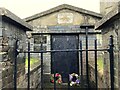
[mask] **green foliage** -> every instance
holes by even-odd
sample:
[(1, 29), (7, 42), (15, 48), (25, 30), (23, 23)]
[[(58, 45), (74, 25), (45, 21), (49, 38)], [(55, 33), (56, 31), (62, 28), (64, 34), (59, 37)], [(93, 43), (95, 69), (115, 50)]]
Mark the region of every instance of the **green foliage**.
[(103, 58), (101, 57), (99, 57), (97, 61), (98, 67), (98, 69), (103, 70)]
[[(34, 57), (30, 58), (30, 66), (32, 66), (37, 63), (40, 63), (40, 60), (37, 58), (32, 58)], [(26, 69), (28, 66), (28, 58), (26, 58), (25, 65)]]

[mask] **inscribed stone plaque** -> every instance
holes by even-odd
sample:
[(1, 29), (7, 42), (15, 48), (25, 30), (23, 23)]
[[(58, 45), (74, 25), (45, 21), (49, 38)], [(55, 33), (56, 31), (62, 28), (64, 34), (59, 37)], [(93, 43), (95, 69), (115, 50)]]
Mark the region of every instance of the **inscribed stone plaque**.
[(59, 24), (66, 23), (72, 23), (73, 21), (73, 14), (71, 13), (59, 13), (58, 16), (58, 22)]

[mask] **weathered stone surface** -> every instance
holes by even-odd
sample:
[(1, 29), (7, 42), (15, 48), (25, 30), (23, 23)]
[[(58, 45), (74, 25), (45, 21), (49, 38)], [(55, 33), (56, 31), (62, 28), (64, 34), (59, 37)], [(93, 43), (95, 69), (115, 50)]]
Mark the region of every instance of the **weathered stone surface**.
[[(43, 44), (46, 48), (47, 50), (51, 50), (51, 33), (58, 34), (58, 33), (61, 34), (65, 33), (67, 34), (71, 33), (69, 34), (76, 34), (74, 33), (79, 34), (80, 38), (78, 39), (81, 39), (82, 35), (79, 33), (85, 33), (85, 30), (81, 30), (80, 27), (83, 23), (86, 23), (94, 25), (96, 22), (100, 20), (102, 16), (99, 14), (82, 9), (72, 6), (64, 4), (57, 7), (53, 8), (49, 10), (32, 16), (25, 19), (29, 24), (33, 25), (34, 29), (32, 33), (35, 35), (36, 33), (38, 36), (38, 33), (46, 33), (47, 38), (47, 42)], [(51, 73), (51, 53), (46, 53), (48, 54), (44, 54), (44, 62), (43, 60), (44, 68), (44, 73)], [(32, 43), (37, 42), (35, 45), (34, 43), (31, 50), (35, 50), (34, 48), (36, 45), (36, 47), (39, 52), (40, 48), (40, 41), (38, 37), (37, 39), (39, 40), (33, 40), (34, 36), (31, 41)], [(35, 78), (34, 76), (33, 79), (31, 75), (31, 82), (31, 87), (34, 87), (35, 83), (34, 83), (37, 79), (38, 76), (37, 75), (38, 72), (34, 73)], [(40, 55), (36, 54), (37, 55), (33, 54), (32, 53), (32, 57), (40, 57)], [(85, 70), (86, 66), (85, 58), (83, 60), (84, 64), (84, 68)], [(90, 30), (89, 32), (94, 32), (94, 30)], [(84, 76), (86, 73), (84, 69), (84, 71)], [(83, 53), (84, 56), (82, 57), (85, 57), (85, 53)], [(67, 18), (68, 20), (65, 19)], [(39, 72), (41, 71), (40, 69)], [(62, 18), (63, 17), (65, 18)]]
[(3, 46), (7, 46), (8, 44), (9, 38), (7, 37), (3, 37), (2, 40), (2, 44)]
[(96, 29), (101, 29), (107, 27), (105, 26), (109, 26), (107, 25), (111, 23), (108, 23), (112, 21), (113, 20), (117, 20), (115, 19), (119, 18), (120, 9), (119, 11), (120, 8), (119, 5), (120, 7), (120, 2), (118, 2), (118, 3), (115, 7), (115, 8), (111, 10), (113, 11), (111, 11), (100, 20), (96, 25)]
[(2, 28), (0, 26), (0, 37), (4, 36), (3, 35)]
[(114, 9), (117, 4), (117, 2), (120, 0), (113, 1), (101, 0), (100, 1), (100, 12), (102, 15), (106, 15), (107, 14), (112, 10)]
[(8, 52), (8, 51), (10, 48), (8, 45), (6, 46), (2, 46), (2, 52)]
[[(103, 74), (102, 73), (98, 71), (97, 73), (98, 73), (97, 79), (98, 83), (98, 88), (105, 88), (104, 79)], [(95, 84), (95, 69), (93, 65), (89, 64), (89, 77), (92, 83), (92, 80)]]
[(2, 45), (2, 41), (3, 37), (0, 37), (0, 47)]
[(29, 22), (30, 21), (34, 19), (39, 18), (43, 16), (45, 16), (57, 11), (61, 10), (66, 9), (74, 11), (81, 13), (86, 14), (100, 18), (102, 17), (100, 14), (93, 12), (80, 8), (72, 6), (67, 4), (62, 4), (64, 5), (60, 5), (51, 9), (40, 13), (29, 17), (24, 19), (24, 20)]
[[(40, 67), (39, 65), (35, 67), (36, 68), (31, 69), (30, 74), (30, 88), (32, 88), (36, 89), (40, 83), (40, 79), (41, 77), (40, 72), (41, 74), (40, 70), (41, 72)], [(16, 87), (21, 88), (27, 88), (28, 79), (27, 74), (26, 72), (26, 75), (21, 75), (17, 78), (18, 82), (17, 81), (18, 86)]]
[(1, 78), (0, 80), (0, 88), (1, 90), (3, 86), (1, 85), (3, 85), (2, 80)]
[[(114, 45), (114, 80), (115, 78), (114, 86), (118, 88), (120, 88), (120, 80), (117, 78), (120, 78), (120, 74), (119, 70), (120, 71), (119, 67), (120, 63), (119, 61), (120, 61), (119, 59), (120, 55), (119, 56), (120, 41), (120, 16), (119, 18), (120, 13), (119, 8), (120, 10), (120, 1), (116, 7), (115, 9), (110, 12), (105, 16), (104, 16), (102, 20), (99, 20), (101, 21), (97, 23), (96, 28), (97, 29), (102, 29), (103, 39), (102, 38), (103, 42), (102, 40), (103, 44), (103, 48), (109, 48), (109, 41), (110, 37), (108, 36), (113, 35)], [(110, 86), (110, 62), (109, 54), (108, 52), (104, 52), (104, 81), (105, 79), (104, 83), (106, 88), (109, 88)]]
[[(13, 75), (15, 71), (14, 70), (15, 51), (15, 43), (18, 38), (19, 40), (18, 45), (19, 47), (17, 48), (21, 50), (21, 51), (25, 50), (27, 45), (26, 44), (26, 39), (27, 39), (26, 35), (26, 31), (29, 30), (29, 32), (32, 28), (32, 27), (22, 20), (9, 11), (3, 8), (0, 8), (0, 18), (1, 16), (0, 21), (0, 82), (1, 80), (0, 85), (0, 89), (5, 88), (13, 88), (14, 84), (13, 86), (14, 78), (13, 80), (14, 75)], [(25, 76), (25, 54), (22, 53), (18, 55), (17, 64), (18, 68), (17, 66), (17, 77), (15, 77), (19, 79), (19, 83), (22, 82), (23, 79), (19, 76)], [(5, 18), (2, 18), (3, 17)], [(17, 82), (18, 84), (18, 81)]]
[(31, 26), (18, 17), (14, 14), (8, 10), (4, 8), (0, 8), (0, 16), (5, 16), (7, 18), (13, 19), (11, 20), (17, 23), (22, 27), (20, 28), (24, 28), (24, 30), (28, 30), (31, 31), (32, 30), (32, 26)]

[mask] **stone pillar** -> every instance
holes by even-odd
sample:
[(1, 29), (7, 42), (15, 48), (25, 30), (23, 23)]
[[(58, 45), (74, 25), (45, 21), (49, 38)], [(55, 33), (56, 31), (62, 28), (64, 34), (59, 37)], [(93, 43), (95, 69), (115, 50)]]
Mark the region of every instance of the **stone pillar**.
[[(1, 45), (0, 49), (1, 47), (0, 56), (0, 71), (1, 77), (0, 81), (1, 87), (0, 86), (1, 90), (3, 88), (12, 88), (14, 87), (13, 82), (14, 84), (14, 78), (13, 80), (14, 74), (14, 68), (15, 52), (15, 42), (17, 38), (20, 39), (21, 39), (19, 43), (19, 49), (22, 50), (23, 50), (24, 47), (25, 49), (25, 38), (26, 40), (25, 32), (21, 31), (21, 32), (16, 30), (16, 28), (10, 24), (9, 25), (8, 27), (7, 24), (9, 24), (5, 22), (4, 21), (2, 26), (5, 26), (1, 28), (2, 32), (2, 37), (0, 37), (1, 39)], [(18, 55), (17, 62), (17, 78), (16, 76), (17, 80), (17, 86), (22, 85), (24, 84), (22, 83), (24, 79), (25, 75), (25, 58), (23, 53), (21, 53)]]
[(120, 27), (119, 25), (118, 34), (118, 51), (119, 49), (118, 54), (118, 85), (119, 87), (117, 88), (120, 88)]
[[(23, 51), (25, 50), (27, 45), (26, 44), (26, 38), (27, 40), (26, 34), (26, 30), (30, 30), (29, 31), (32, 29), (30, 25), (29, 25), (18, 17), (16, 16), (12, 13), (6, 9), (4, 8), (0, 8), (0, 90), (14, 88), (14, 65), (15, 67), (14, 63), (15, 57), (15, 43), (18, 38), (19, 40), (19, 44), (18, 46), (19, 50)], [(17, 87), (18, 88), (26, 88), (27, 84), (26, 86), (25, 75), (25, 57), (24, 53), (19, 53), (19, 55), (17, 57), (17, 71), (16, 70), (15, 72), (17, 72), (17, 83), (16, 81)]]

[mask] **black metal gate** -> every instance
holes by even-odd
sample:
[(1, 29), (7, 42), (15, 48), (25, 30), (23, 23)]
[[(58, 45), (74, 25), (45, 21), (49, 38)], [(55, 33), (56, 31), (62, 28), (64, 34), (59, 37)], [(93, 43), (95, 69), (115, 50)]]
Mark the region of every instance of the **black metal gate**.
[[(62, 50), (60, 49), (56, 50), (56, 48), (52, 50), (43, 50), (43, 45), (41, 41), (41, 50), (39, 51), (30, 51), (30, 44), (28, 41), (28, 51), (24, 51), (24, 53), (27, 53), (28, 53), (28, 90), (30, 90), (30, 53), (41, 53), (40, 59), (41, 61), (41, 83), (40, 81), (41, 85), (40, 83), (41, 87), (41, 90), (45, 89), (43, 87), (44, 82), (43, 84), (43, 76), (44, 78), (43, 73), (43, 53), (48, 53), (46, 52), (53, 53), (53, 55), (56, 53), (62, 54), (60, 53), (62, 52), (66, 53), (71, 52), (75, 52), (75, 54), (77, 54), (76, 52), (79, 52), (80, 54), (79, 61), (80, 59), (79, 67), (81, 67), (81, 69), (79, 75), (81, 78), (80, 77), (81, 83), (80, 82), (81, 86), (80, 88), (84, 88), (83, 77), (83, 59), (82, 54), (83, 56), (83, 51), (87, 52), (86, 53), (86, 84), (85, 82), (86, 86), (85, 88), (90, 89), (91, 87), (89, 83), (90, 81), (89, 77), (88, 62), (88, 52), (92, 51), (95, 52), (95, 61), (94, 59), (95, 63), (95, 87), (93, 88), (98, 89), (97, 71), (97, 52), (100, 51), (105, 51), (109, 52), (110, 62), (110, 72), (111, 86), (111, 90), (114, 90), (114, 62), (113, 47), (114, 47), (113, 42), (113, 36), (110, 36), (110, 40), (109, 47), (108, 49), (97, 49), (97, 40), (94, 41), (94, 49), (88, 49), (88, 30), (89, 28), (93, 28), (93, 26), (81, 26), (82, 29), (83, 27), (86, 31), (86, 49), (82, 49), (82, 43), (80, 40), (80, 49), (76, 48), (63, 48)], [(18, 40), (16, 42), (16, 47), (14, 67), (14, 90), (17, 90), (17, 56), (19, 53), (23, 53), (23, 52), (19, 52), (21, 51), (18, 52)], [(68, 88), (66, 89), (70, 90), (71, 89), (69, 79), (69, 73), (66, 73), (68, 77), (67, 76), (68, 80)], [(55, 77), (55, 72), (56, 74), (56, 69), (51, 69), (53, 70), (52, 72), (54, 73), (54, 77)], [(56, 82), (54, 82), (54, 90), (56, 90)], [(56, 78), (54, 78), (55, 81)]]
[[(70, 52), (63, 52), (51, 53), (52, 59), (52, 64), (51, 62), (52, 67), (51, 70), (53, 74), (55, 70), (55, 73), (60, 73), (62, 76), (62, 80), (63, 82), (67, 82), (68, 80), (67, 81), (68, 74), (72, 73), (76, 73), (79, 74), (79, 69), (78, 71), (79, 67), (78, 68), (79, 64), (78, 51), (74, 51)], [(52, 35), (51, 48), (53, 50), (59, 50), (74, 49), (78, 49), (79, 44), (78, 41), (78, 36), (76, 35)]]

